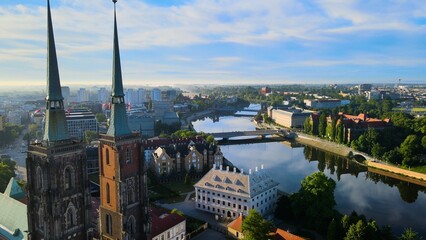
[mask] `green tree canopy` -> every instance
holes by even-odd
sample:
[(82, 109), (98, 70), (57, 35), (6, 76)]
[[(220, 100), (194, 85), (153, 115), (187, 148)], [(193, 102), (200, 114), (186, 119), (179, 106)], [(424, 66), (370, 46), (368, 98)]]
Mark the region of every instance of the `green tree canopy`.
[(334, 192), (336, 185), (335, 181), (333, 179), (329, 178), (322, 172), (316, 172), (304, 178), (302, 181), (300, 190), (296, 193), (292, 195), (292, 205), (295, 216), (300, 220), (304, 221), (308, 227), (314, 228), (323, 233), (327, 230), (328, 222), (332, 219), (333, 213), (333, 209), (336, 204), (334, 197)]
[(256, 210), (252, 209), (251, 209), (246, 217), (244, 218), (242, 226), (242, 230), (244, 235), (244, 240), (268, 240), (269, 238), (268, 236), (270, 232), (271, 232), (275, 229), (274, 228), (273, 224), (269, 221), (265, 220)]
[(0, 160), (0, 191), (3, 192), (6, 188), (7, 185), (11, 178), (16, 176), (15, 172), (16, 162), (12, 161), (9, 157), (2, 157)]
[(98, 113), (95, 115), (97, 122), (101, 123), (103, 122), (107, 122), (107, 118), (106, 118), (105, 114), (101, 113)]
[(404, 232), (399, 238), (399, 240), (418, 240), (422, 239), (420, 235), (415, 231), (414, 232), (411, 228), (407, 228), (407, 230), (406, 228)]
[(420, 138), (415, 135), (409, 135), (401, 144), (399, 150), (403, 157), (403, 164), (407, 166), (412, 166), (415, 161), (416, 156), (420, 153), (421, 147), (420, 142)]

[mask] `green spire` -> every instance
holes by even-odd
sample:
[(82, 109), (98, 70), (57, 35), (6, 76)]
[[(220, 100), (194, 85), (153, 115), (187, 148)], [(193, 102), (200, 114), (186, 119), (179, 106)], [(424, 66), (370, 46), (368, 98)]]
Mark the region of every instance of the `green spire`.
[(60, 80), (58, 66), (56, 51), (54, 37), (52, 21), (51, 17), (50, 4), (50, 0), (47, 1), (48, 27), (48, 39), (47, 46), (48, 50), (47, 65), (47, 95), (46, 100), (62, 100), (64, 99), (61, 92)]
[(111, 104), (111, 113), (110, 124), (106, 135), (114, 136), (127, 135), (132, 133), (128, 125), (128, 122), (126, 110), (126, 105), (124, 101), (124, 93), (123, 89), (121, 67), (119, 47), (117, 26), (116, 15), (116, 4), (117, 0), (113, 0), (114, 6), (114, 35), (113, 58), (113, 72), (112, 81)]
[(62, 94), (61, 90), (58, 66), (56, 52), (53, 29), (52, 21), (51, 17), (50, 4), (49, 0), (47, 0), (47, 12), (48, 35), (47, 46), (48, 50), (47, 63), (47, 85), (46, 108), (45, 127), (45, 131), (43, 139), (44, 140), (50, 143), (64, 140), (69, 139), (68, 129), (67, 128)]
[(114, 56), (113, 57), (113, 65), (112, 86), (112, 93), (111, 93), (113, 97), (124, 97), (124, 93), (123, 89), (122, 78), (121, 66), (120, 55), (118, 37), (117, 23), (116, 16), (116, 0), (113, 0), (114, 4), (114, 35), (113, 52)]

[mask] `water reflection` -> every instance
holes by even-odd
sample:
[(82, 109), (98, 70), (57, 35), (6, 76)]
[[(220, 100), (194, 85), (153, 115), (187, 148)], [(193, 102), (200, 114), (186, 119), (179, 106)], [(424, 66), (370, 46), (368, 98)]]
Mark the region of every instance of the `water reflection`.
[[(222, 150), (226, 158), (230, 160), (234, 165), (246, 172), (264, 163), (265, 169), (272, 178), (280, 183), (279, 190), (290, 193), (299, 191), (301, 180), (308, 175), (319, 170), (336, 181), (335, 196), (338, 210), (343, 213), (349, 214), (354, 210), (360, 214), (364, 214), (368, 218), (376, 219), (380, 226), (387, 224), (393, 227), (394, 233), (398, 235), (407, 227), (411, 227), (426, 237), (426, 229), (423, 218), (426, 214), (426, 191), (424, 187), (409, 183), (368, 171), (368, 169), (344, 158), (309, 147), (292, 148), (286, 144), (278, 142), (235, 145), (222, 146)], [(220, 118), (218, 123), (209, 119), (195, 122), (194, 126), (198, 131), (211, 132), (253, 130), (254, 126), (250, 119), (230, 116)]]

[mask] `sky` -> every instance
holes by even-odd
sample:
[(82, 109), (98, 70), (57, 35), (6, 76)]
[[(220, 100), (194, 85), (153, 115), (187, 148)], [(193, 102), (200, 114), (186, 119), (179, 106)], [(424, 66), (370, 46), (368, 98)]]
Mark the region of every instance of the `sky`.
[[(402, 83), (426, 83), (426, 1), (422, 0), (222, 0), (118, 0), (117, 12), (124, 86), (171, 86), (178, 84), (320, 84), (375, 83), (396, 84), (399, 78)], [(51, 0), (52, 14), (61, 80), (61, 85), (110, 85), (112, 69), (113, 4), (111, 0)], [(46, 0), (1, 0), (0, 8), (0, 87), (15, 85), (23, 86), (46, 85)]]

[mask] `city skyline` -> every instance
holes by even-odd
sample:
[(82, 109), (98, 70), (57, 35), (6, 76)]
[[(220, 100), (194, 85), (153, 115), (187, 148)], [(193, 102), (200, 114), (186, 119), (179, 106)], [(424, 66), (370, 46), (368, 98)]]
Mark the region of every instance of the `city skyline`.
[[(158, 86), (176, 84), (303, 84), (334, 83), (339, 84), (368, 82), (394, 84), (401, 78), (403, 83), (424, 83), (426, 78), (426, 30), (426, 5), (420, 1), (405, 3), (390, 1), (378, 3), (367, 1), (298, 1), (294, 0), (261, 2), (255, 1), (210, 1), (206, 0), (182, 1), (127, 0), (120, 3), (118, 16), (121, 22), (120, 37), (123, 67), (123, 85)], [(108, 85), (111, 80), (111, 16), (110, 1), (102, 0), (84, 1), (52, 0), (52, 13), (55, 17), (54, 25), (62, 85)], [(3, 24), (0, 40), (1, 86), (19, 85), (23, 86), (34, 85), (43, 86), (45, 82), (45, 33), (45, 0), (13, 0), (0, 3), (0, 20)]]

